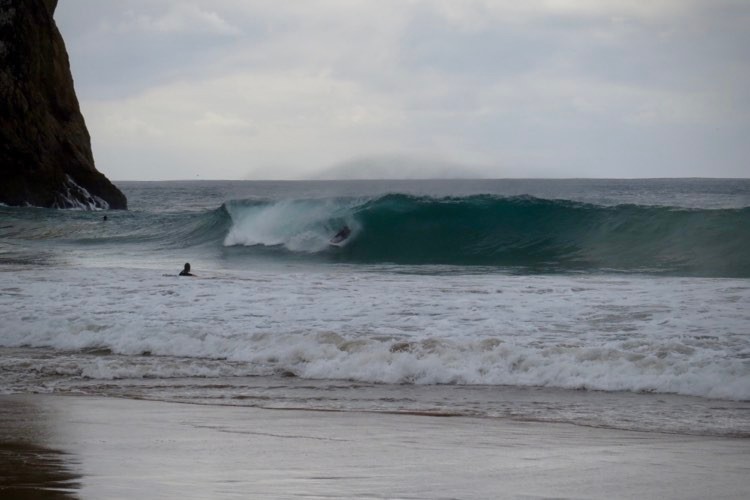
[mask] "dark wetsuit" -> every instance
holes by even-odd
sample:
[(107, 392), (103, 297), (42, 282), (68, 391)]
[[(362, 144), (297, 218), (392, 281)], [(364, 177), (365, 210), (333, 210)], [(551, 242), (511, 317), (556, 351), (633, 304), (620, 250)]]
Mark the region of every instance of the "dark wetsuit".
[(348, 226), (344, 226), (331, 240), (333, 242), (340, 242), (344, 240), (351, 234), (351, 230)]

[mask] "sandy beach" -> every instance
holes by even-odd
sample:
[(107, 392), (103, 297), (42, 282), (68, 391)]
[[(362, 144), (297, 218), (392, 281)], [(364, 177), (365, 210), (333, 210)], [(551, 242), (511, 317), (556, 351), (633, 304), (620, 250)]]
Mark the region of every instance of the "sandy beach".
[(18, 395), (0, 397), (0, 496), (7, 498), (291, 498), (449, 498), (472, 499), (503, 498), (691, 498), (746, 499), (750, 488), (750, 440), (634, 432), (510, 420), (346, 412), (324, 412), (193, 405), (112, 398), (41, 395)]

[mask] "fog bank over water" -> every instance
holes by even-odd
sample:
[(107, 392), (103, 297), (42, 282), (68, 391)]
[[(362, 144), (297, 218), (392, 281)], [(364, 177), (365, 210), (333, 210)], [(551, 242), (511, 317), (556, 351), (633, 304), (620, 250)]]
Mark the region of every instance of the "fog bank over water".
[(391, 155), (378, 156), (361, 157), (337, 164), (312, 175), (310, 179), (330, 180), (399, 179), (420, 179), (441, 178), (448, 179), (497, 177), (497, 173), (506, 178), (508, 174), (501, 169), (494, 169), (486, 167), (468, 166), (443, 160)]

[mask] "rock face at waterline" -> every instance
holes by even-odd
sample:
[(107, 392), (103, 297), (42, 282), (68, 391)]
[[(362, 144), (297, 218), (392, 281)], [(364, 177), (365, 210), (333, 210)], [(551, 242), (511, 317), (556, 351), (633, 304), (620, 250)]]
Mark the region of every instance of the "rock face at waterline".
[(0, 0), (0, 202), (9, 205), (27, 205), (61, 208), (102, 208), (127, 209), (127, 201), (123, 193), (95, 168), (89, 136), (75, 93), (65, 45), (53, 19), (58, 0)]

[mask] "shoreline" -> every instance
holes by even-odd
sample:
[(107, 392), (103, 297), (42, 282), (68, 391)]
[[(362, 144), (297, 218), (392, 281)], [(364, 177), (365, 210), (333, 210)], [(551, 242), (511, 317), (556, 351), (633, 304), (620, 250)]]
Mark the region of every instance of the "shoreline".
[(0, 397), (0, 496), (12, 494), (20, 498), (518, 498), (745, 498), (750, 487), (750, 440), (743, 438), (700, 436), (629, 431), (513, 420), (414, 414), (325, 411), (289, 409), (283, 411), (245, 407), (178, 403), (93, 396), (22, 394)]

